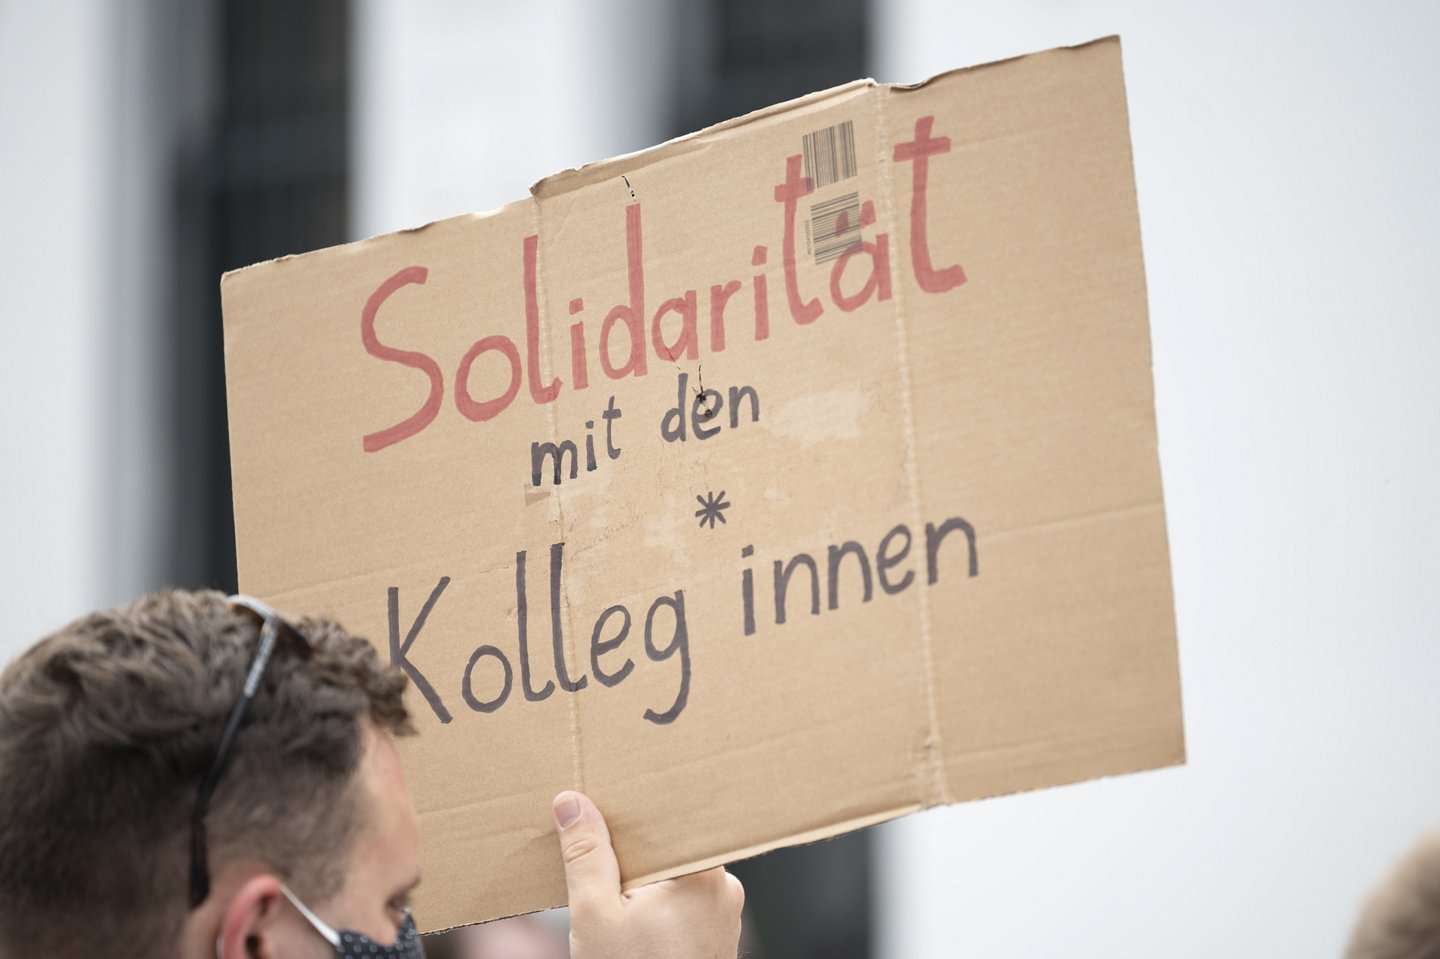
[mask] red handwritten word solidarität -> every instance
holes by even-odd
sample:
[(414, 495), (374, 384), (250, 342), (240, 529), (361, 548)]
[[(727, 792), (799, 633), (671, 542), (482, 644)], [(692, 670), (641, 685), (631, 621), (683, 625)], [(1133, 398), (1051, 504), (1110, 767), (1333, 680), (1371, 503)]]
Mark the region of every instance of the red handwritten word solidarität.
[[(496, 333), (477, 340), (461, 358), (455, 375), (454, 403), (461, 414), (476, 423), (495, 419), (513, 403), (524, 381), (534, 404), (553, 402), (565, 383), (558, 375), (545, 382), (539, 355), (540, 322), (537, 291), (537, 234), (524, 237), (522, 251), (526, 322), (525, 367), (523, 376), (519, 348), (510, 337)], [(600, 370), (610, 379), (646, 375), (648, 368), (643, 237), (640, 202), (626, 206), (626, 253), (628, 272), (628, 302), (613, 306), (601, 325), (595, 354)], [(401, 422), (363, 436), (363, 450), (375, 453), (421, 432), (438, 416), (444, 400), (444, 376), (439, 363), (427, 354), (381, 343), (375, 333), (376, 316), (387, 299), (403, 286), (426, 283), (428, 268), (417, 264), (394, 273), (370, 295), (361, 314), (361, 338), (366, 351), (377, 358), (420, 370), (429, 378), (430, 392), (421, 407)], [(916, 120), (913, 140), (895, 145), (893, 160), (912, 164), (909, 243), (911, 264), (919, 288), (926, 293), (941, 293), (963, 284), (967, 278), (959, 263), (936, 269), (931, 260), (927, 229), (927, 199), (930, 158), (950, 151), (950, 138), (932, 135), (933, 115)], [(859, 240), (835, 260), (828, 283), (831, 302), (844, 313), (854, 311), (872, 299), (888, 300), (892, 294), (888, 234), (878, 233), (873, 240)], [(811, 180), (802, 175), (802, 156), (787, 157), (785, 180), (774, 188), (774, 200), (783, 207), (782, 260), (789, 316), (798, 325), (812, 324), (825, 310), (819, 297), (806, 298), (799, 284), (796, 255), (796, 218), (799, 200), (813, 192)], [(648, 338), (656, 356), (666, 361), (699, 358), (697, 290), (664, 301), (652, 315)], [(476, 399), (469, 390), (469, 373), (476, 359), (493, 351), (508, 360), (511, 374), (504, 390), (491, 398)], [(726, 349), (726, 305), (744, 284), (736, 278), (710, 287), (709, 349), (714, 354)], [(583, 321), (570, 325), (572, 388), (586, 390), (592, 372)], [(752, 277), (755, 341), (770, 337), (767, 274), (762, 269)], [(850, 262), (863, 254), (869, 259), (870, 273), (858, 290), (847, 294), (842, 283)], [(628, 333), (629, 350), (617, 360), (612, 348), (614, 332), (622, 325)], [(677, 337), (667, 343), (661, 323), (672, 312), (682, 323)], [(860, 226), (871, 226), (876, 219), (872, 200), (861, 205)], [(762, 268), (768, 260), (767, 247), (756, 245), (751, 264)], [(569, 304), (572, 316), (584, 308), (578, 297)]]

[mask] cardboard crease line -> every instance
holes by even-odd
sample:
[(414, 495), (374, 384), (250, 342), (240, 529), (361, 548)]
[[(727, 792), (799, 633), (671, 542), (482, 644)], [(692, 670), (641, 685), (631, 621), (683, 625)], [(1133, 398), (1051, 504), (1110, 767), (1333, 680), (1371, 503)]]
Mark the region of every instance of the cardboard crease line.
[(1164, 509), (1163, 501), (1155, 500), (1135, 504), (1078, 514), (1040, 522), (987, 531), (987, 540), (993, 542), (1007, 537), (1052, 530), (1061, 527), (1116, 519), (1137, 513), (1151, 512)]
[[(539, 325), (541, 329), (540, 350), (545, 370), (553, 370), (551, 342), (553, 328), (548, 308), (548, 285), (545, 273), (544, 233), (541, 222), (540, 199), (532, 196), (533, 223), (536, 240), (536, 277), (535, 282)], [(583, 769), (582, 739), (577, 696), (571, 695), (566, 697), (570, 722), (572, 762), (572, 783), (575, 790), (583, 793), (585, 789)], [(575, 627), (567, 580), (562, 580), (560, 587), (564, 599), (568, 661), (572, 667), (578, 661), (574, 645)], [(564, 520), (563, 491), (557, 486), (554, 491), (555, 516), (558, 527), (558, 543), (565, 541), (567, 528)], [(559, 441), (557, 417), (553, 401), (544, 403), (551, 443)]]
[[(929, 795), (922, 800), (925, 804), (952, 803), (943, 764), (935, 680), (934, 648), (928, 592), (919, 591), (918, 598), (922, 660), (926, 699), (928, 730), (923, 746), (928, 758), (930, 780)], [(909, 357), (909, 342), (902, 282), (894, 285), (894, 308), (897, 343), (897, 369), (900, 385), (903, 432), (906, 443), (906, 471), (915, 528), (923, 528), (923, 519)], [(898, 222), (895, 210), (893, 172), (887, 114), (888, 88), (874, 89), (878, 164), (883, 183), (882, 199), (886, 208), (886, 220), (894, 229)]]
[[(331, 587), (359, 582), (392, 578), (394, 574), (423, 570), (428, 572), (437, 566), (456, 566), (473, 559), (473, 556), (456, 556), (438, 553), (413, 562), (369, 570), (364, 572), (303, 583), (281, 590), (266, 590), (264, 598), (278, 606), (289, 606), (292, 599), (304, 597), (321, 590), (327, 590)], [(451, 576), (452, 581), (472, 580), (495, 573), (502, 572), (513, 574), (513, 556), (510, 561), (490, 563), (456, 576)]]

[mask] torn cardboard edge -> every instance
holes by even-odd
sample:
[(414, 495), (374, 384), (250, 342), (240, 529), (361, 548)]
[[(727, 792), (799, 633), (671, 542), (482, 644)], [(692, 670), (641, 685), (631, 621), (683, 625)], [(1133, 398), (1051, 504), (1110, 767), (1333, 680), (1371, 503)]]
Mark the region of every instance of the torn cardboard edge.
[[(1122, 41), (1118, 33), (1042, 51), (1020, 54), (944, 71), (918, 81), (908, 82), (880, 82), (870, 78), (859, 79), (746, 113), (636, 151), (586, 163), (544, 176), (530, 185), (530, 199), (539, 199), (562, 194), (619, 175), (609, 170), (623, 167), (625, 172), (642, 168), (675, 148), (687, 149), (691, 143), (779, 114), (826, 101), (858, 89), (877, 88), (900, 94), (922, 90), (934, 82), (953, 76), (992, 68), (1044, 53), (1081, 50), (1098, 44)], [(489, 210), (469, 212), (395, 230), (317, 250), (296, 252), (236, 268), (223, 273), (221, 279), (254, 269), (362, 246), (391, 237), (419, 232), (437, 224), (459, 219), (482, 219), (501, 214), (529, 201), (524, 197)]]
[(964, 798), (895, 807), (885, 811), (848, 818), (809, 830), (746, 846), (727, 853), (718, 854), (686, 865), (657, 871), (622, 881), (622, 889), (626, 891), (656, 882), (704, 871), (711, 868), (750, 859), (780, 849), (816, 843), (835, 838), (850, 832), (896, 820), (905, 816), (948, 805), (991, 800), (1037, 792), (1083, 783), (1097, 782), (1149, 772), (1158, 772), (1186, 764), (1183, 742), (1179, 759), (1168, 766), (1144, 764), (1098, 776), (1089, 776), (1012, 791), (998, 791)]
[[(643, 168), (651, 162), (674, 155), (671, 151), (677, 148), (682, 152), (695, 149), (706, 139), (779, 114), (788, 114), (807, 107), (824, 103), (860, 89), (877, 88), (900, 94), (923, 89), (932, 83), (946, 78), (999, 66), (1031, 56), (1036, 53), (1025, 53), (977, 64), (951, 69), (911, 83), (882, 83), (871, 78), (859, 79), (756, 110), (671, 139), (653, 147), (584, 164), (546, 176), (535, 182), (529, 189), (533, 197), (546, 198), (619, 176), (615, 170), (623, 169), (626, 173)], [(1079, 50), (1098, 44), (1121, 40), (1117, 33), (1042, 52), (1048, 53)], [(665, 150), (664, 158), (658, 155)]]

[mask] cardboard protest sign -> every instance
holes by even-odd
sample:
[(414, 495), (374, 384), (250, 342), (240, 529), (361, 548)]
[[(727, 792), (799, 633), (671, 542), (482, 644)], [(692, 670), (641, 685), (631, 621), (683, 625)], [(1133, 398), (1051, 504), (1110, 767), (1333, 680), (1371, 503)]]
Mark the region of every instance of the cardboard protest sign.
[(290, 612), (327, 612), (370, 639), (411, 677), (420, 735), (402, 744), (425, 843), (421, 919), (435, 929), (560, 904), (565, 890), (548, 803), (563, 788), (586, 790), (608, 815), (626, 882), (640, 883), (889, 819), (927, 806), (1183, 762), (1183, 737), (1166, 534), (1156, 447), (1145, 289), (1119, 44), (1115, 38), (942, 75), (914, 88), (859, 82), (794, 101), (649, 150), (547, 178), (509, 207), (233, 272), (223, 282), (240, 585)]

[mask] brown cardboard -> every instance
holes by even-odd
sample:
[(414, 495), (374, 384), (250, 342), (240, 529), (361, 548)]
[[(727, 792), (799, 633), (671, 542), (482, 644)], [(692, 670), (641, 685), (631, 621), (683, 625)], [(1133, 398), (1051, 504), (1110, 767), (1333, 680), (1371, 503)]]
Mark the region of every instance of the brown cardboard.
[[(562, 903), (565, 888), (548, 806), (557, 790), (582, 788), (607, 812), (626, 882), (640, 883), (874, 823), (931, 805), (1179, 763), (1184, 751), (1167, 545), (1155, 433), (1144, 279), (1118, 38), (945, 74), (913, 88), (858, 82), (766, 110), (641, 153), (550, 176), (509, 207), (233, 272), (223, 280), (240, 585), (291, 612), (327, 612), (363, 634), (432, 687), (436, 706), (411, 691), (421, 735), (402, 746), (424, 833), (423, 922), (437, 929)], [(576, 476), (544, 457), (537, 486), (533, 444), (575, 442)], [(711, 493), (730, 504), (711, 525), (697, 512)], [(777, 623), (775, 578), (787, 569), (784, 622)], [(609, 372), (597, 352), (609, 314)]]

